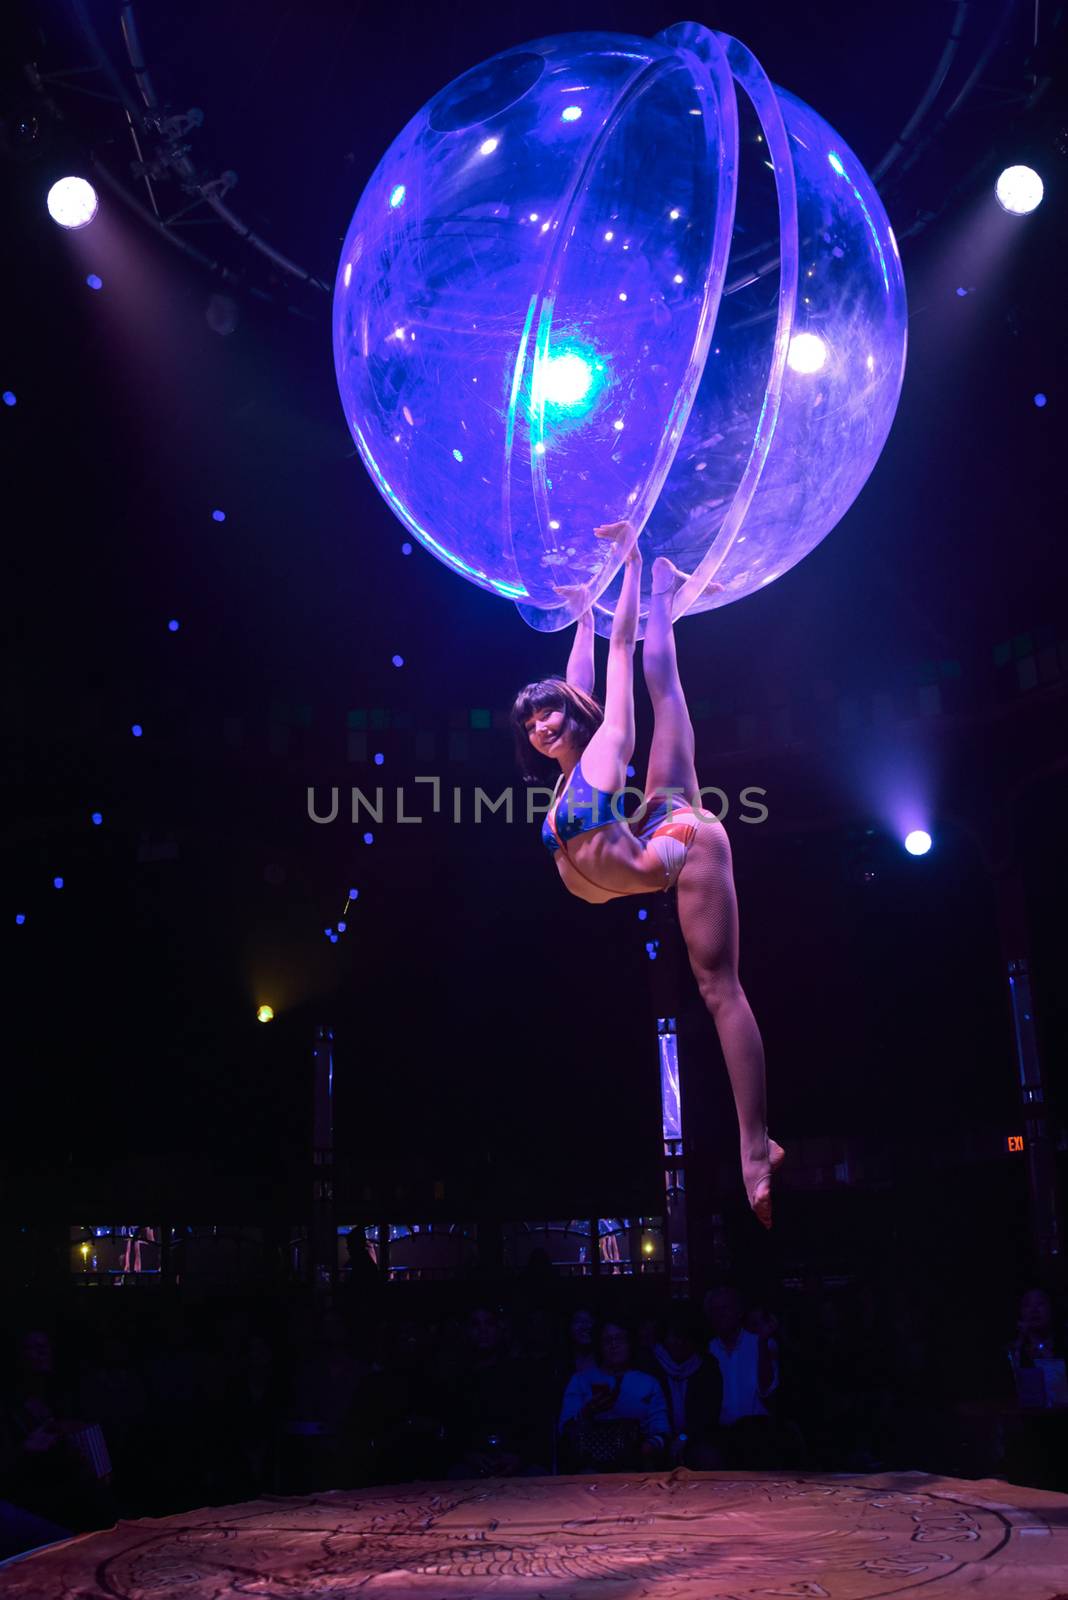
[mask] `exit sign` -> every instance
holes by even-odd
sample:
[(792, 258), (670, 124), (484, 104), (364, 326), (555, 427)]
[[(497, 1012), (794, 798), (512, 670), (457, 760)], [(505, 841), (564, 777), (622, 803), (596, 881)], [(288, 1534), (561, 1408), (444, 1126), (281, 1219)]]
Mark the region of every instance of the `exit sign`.
[(1008, 1135), (1006, 1141), (1008, 1153), (1019, 1153), (1024, 1151), (1024, 1137), (1021, 1135)]

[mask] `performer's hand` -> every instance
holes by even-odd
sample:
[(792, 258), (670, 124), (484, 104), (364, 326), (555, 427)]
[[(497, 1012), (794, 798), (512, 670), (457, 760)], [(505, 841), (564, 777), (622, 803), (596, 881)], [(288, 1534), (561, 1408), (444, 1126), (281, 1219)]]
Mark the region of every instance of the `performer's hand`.
[(592, 599), (590, 585), (585, 585), (552, 585), (553, 589), (566, 603), (571, 604), (581, 605), (582, 609), (576, 618), (578, 622), (590, 615)]
[(583, 1408), (583, 1415), (588, 1421), (611, 1407), (614, 1403), (615, 1397), (610, 1389), (606, 1387), (598, 1387)]

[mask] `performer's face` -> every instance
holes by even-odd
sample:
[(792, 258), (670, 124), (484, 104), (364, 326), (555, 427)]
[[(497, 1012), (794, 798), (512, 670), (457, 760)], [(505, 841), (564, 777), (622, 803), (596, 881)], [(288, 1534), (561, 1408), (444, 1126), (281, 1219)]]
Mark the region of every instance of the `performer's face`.
[(526, 722), (525, 727), (530, 742), (537, 751), (551, 758), (558, 759), (566, 746), (563, 732), (565, 716), (563, 709), (552, 710), (547, 707), (533, 712)]

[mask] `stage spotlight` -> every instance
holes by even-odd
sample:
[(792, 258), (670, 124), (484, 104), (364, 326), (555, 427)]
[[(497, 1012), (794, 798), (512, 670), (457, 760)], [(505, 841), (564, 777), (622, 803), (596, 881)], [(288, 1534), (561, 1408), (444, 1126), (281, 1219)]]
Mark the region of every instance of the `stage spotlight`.
[(274, 1015), (273, 1008), (269, 1005), (264, 1004), (259, 1007), (257, 1013), (257, 1019), (262, 1023), (266, 1023), (273, 1019)]
[(1041, 177), (1030, 166), (1016, 165), (1003, 170), (995, 185), (996, 198), (1003, 209), (1011, 214), (1024, 215), (1034, 211), (1043, 199), (1044, 188)]
[(786, 362), (792, 370), (800, 374), (809, 375), (821, 370), (827, 360), (827, 348), (825, 342), (817, 335), (809, 333), (799, 333), (791, 341)]
[(98, 210), (98, 201), (96, 191), (90, 183), (81, 177), (68, 176), (52, 185), (47, 195), (47, 208), (54, 221), (61, 226), (70, 229), (82, 228), (92, 221)]
[(932, 843), (931, 836), (924, 830), (914, 830), (907, 835), (904, 842), (906, 850), (914, 856), (924, 855), (930, 850)]

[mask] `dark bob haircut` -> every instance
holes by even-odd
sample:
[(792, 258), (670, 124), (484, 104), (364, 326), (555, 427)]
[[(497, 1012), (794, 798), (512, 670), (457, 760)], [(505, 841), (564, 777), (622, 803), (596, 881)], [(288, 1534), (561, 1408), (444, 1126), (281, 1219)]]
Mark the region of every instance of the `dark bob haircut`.
[(591, 695), (559, 678), (549, 678), (527, 685), (516, 697), (510, 716), (514, 735), (517, 761), (525, 783), (546, 783), (554, 781), (557, 763), (533, 749), (525, 729), (525, 723), (536, 710), (562, 710), (565, 715), (563, 733), (584, 749), (604, 719), (603, 707)]

